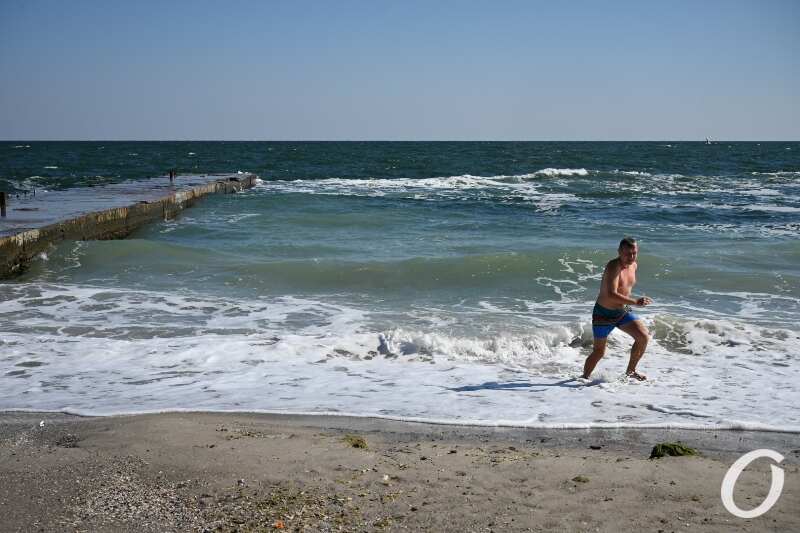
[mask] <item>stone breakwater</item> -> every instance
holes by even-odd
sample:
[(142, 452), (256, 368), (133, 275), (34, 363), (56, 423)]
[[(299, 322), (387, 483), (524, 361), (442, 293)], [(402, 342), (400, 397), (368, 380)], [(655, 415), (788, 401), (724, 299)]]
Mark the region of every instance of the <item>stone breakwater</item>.
[[(0, 237), (0, 279), (9, 278), (22, 272), (33, 258), (59, 242), (67, 240), (104, 240), (125, 238), (134, 230), (151, 221), (170, 219), (208, 194), (233, 193), (252, 187), (258, 178), (253, 174), (210, 176), (213, 180), (205, 183), (194, 184), (188, 188), (173, 191), (161, 197), (153, 197), (153, 191), (142, 190), (140, 196), (148, 199), (137, 201), (135, 193), (130, 195), (131, 205), (87, 212), (54, 222), (43, 219), (38, 222), (41, 226), (21, 230), (14, 234)], [(38, 208), (22, 207), (19, 211), (30, 211)], [(181, 183), (179, 177), (175, 183)], [(3, 222), (0, 218), (0, 228)]]

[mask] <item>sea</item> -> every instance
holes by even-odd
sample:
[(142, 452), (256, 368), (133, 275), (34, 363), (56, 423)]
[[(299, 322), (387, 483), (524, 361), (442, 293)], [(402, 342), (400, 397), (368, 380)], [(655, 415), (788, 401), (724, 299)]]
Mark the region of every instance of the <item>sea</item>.
[[(0, 410), (56, 411), (90, 416), (171, 411), (223, 411), (344, 415), (455, 424), (544, 428), (639, 427), (800, 431), (800, 142), (309, 142), (0, 142), (0, 189), (15, 194), (82, 188), (90, 192), (113, 183), (150, 179), (174, 168), (180, 173), (253, 172), (261, 178), (254, 189), (206, 198), (174, 219), (151, 223), (124, 240), (65, 242), (40, 255), (22, 276), (0, 282)], [(610, 335), (607, 353), (590, 380), (578, 380), (592, 346), (591, 313), (604, 268), (624, 236), (634, 236), (640, 245), (636, 296), (648, 295), (655, 303), (635, 310), (653, 336), (638, 369), (649, 378), (640, 383), (624, 376), (632, 339), (617, 329)]]

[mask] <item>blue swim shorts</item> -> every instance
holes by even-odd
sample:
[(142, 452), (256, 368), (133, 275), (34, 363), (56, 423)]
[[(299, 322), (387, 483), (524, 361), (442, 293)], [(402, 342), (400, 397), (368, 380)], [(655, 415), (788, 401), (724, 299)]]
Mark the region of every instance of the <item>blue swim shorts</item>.
[(602, 339), (607, 337), (615, 327), (622, 326), (639, 319), (631, 310), (629, 306), (619, 309), (608, 309), (596, 303), (593, 310), (592, 317), (592, 321), (593, 337)]

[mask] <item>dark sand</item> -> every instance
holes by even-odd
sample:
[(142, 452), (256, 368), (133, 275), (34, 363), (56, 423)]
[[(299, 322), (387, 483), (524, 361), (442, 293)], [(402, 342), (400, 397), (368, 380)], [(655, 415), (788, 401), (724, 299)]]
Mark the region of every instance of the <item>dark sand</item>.
[[(458, 531), (800, 531), (800, 435), (782, 433), (643, 430), (531, 430), (442, 426), (369, 419), (240, 414), (187, 413), (91, 418), (54, 414), (0, 413), (0, 531)], [(763, 516), (749, 521), (727, 513), (720, 500), (720, 483), (731, 463), (745, 452), (768, 447), (784, 455), (785, 486), (779, 502)], [(740, 478), (734, 494), (738, 506), (749, 510), (762, 502), (770, 486), (769, 460), (755, 461)], [(698, 449), (702, 456), (648, 459), (653, 444), (678, 440)], [(368, 448), (355, 448), (347, 435), (363, 437)]]

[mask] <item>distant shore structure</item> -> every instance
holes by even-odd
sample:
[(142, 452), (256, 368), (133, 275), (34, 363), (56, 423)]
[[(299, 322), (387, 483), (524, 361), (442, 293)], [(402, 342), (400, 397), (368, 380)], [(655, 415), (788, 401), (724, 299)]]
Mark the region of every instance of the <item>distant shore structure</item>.
[(176, 171), (171, 171), (168, 184), (164, 184), (163, 177), (90, 188), (71, 189), (20, 198), (15, 206), (8, 206), (8, 215), (0, 224), (0, 280), (23, 272), (31, 260), (54, 244), (66, 240), (103, 240), (124, 238), (136, 229), (151, 221), (171, 219), (205, 195), (219, 193), (233, 193), (253, 187), (259, 178), (254, 174), (247, 173), (179, 176)]

